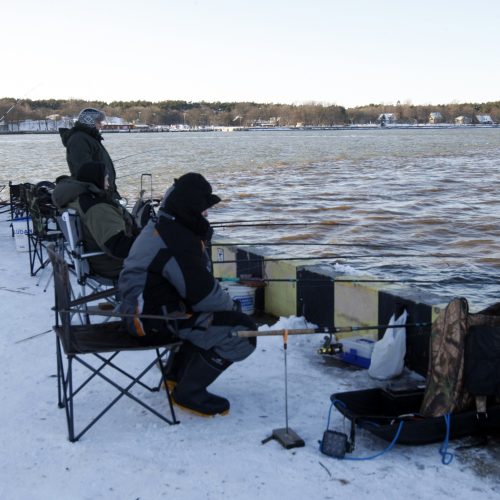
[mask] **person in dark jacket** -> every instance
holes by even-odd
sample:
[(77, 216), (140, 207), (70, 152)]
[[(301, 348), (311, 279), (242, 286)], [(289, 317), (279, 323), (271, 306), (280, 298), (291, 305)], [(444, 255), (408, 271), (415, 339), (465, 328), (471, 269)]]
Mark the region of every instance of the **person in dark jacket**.
[(104, 164), (109, 181), (109, 185), (108, 189), (114, 194), (114, 198), (119, 199), (120, 197), (117, 191), (116, 184), (116, 174), (113, 162), (109, 154), (102, 144), (103, 138), (100, 132), (103, 122), (106, 118), (103, 112), (93, 108), (86, 108), (81, 111), (75, 124), (71, 129), (65, 128), (60, 128), (59, 131), (63, 144), (66, 149), (66, 157), (70, 172), (72, 177), (77, 178), (81, 166), (89, 162), (100, 162)]
[[(176, 384), (171, 396), (177, 405), (203, 415), (226, 414), (230, 406), (228, 399), (207, 392), (207, 387), (226, 369), (234, 362), (243, 360), (255, 350), (255, 339), (240, 338), (233, 335), (237, 330), (255, 330), (256, 326), (251, 318), (241, 312), (238, 306), (222, 288), (212, 274), (204, 244), (211, 235), (211, 227), (204, 215), (207, 209), (219, 202), (220, 198), (212, 193), (211, 184), (199, 173), (188, 173), (175, 180), (174, 184), (166, 192), (161, 205), (157, 221), (150, 221), (142, 230), (131, 249), (119, 278), (119, 289), (122, 300), (121, 311), (126, 314), (144, 314), (161, 315), (180, 311), (190, 313), (192, 318), (178, 322), (178, 336), (185, 341), (180, 354), (174, 358), (174, 368), (169, 377)], [(141, 321), (136, 317), (127, 321), (130, 332), (136, 336), (168, 334), (166, 322), (145, 319)]]
[(89, 264), (93, 272), (100, 276), (116, 280), (123, 266), (123, 260), (128, 254), (134, 240), (136, 231), (131, 222), (131, 218), (124, 208), (114, 200), (111, 193), (107, 190), (108, 184), (108, 175), (104, 164), (99, 162), (89, 162), (82, 165), (78, 171), (76, 178), (68, 177), (59, 178), (55, 188), (52, 193), (52, 199), (58, 209), (71, 208), (76, 210), (82, 223), (85, 252), (105, 252), (105, 255), (89, 258)]

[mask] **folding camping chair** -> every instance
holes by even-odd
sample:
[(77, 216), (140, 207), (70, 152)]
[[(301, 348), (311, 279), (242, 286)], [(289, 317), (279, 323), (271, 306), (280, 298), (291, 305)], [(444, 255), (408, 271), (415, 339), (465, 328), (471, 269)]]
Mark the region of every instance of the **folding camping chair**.
[(49, 258), (44, 256), (44, 250), (49, 243), (58, 243), (62, 237), (62, 233), (56, 228), (56, 218), (57, 212), (55, 207), (50, 203), (42, 203), (37, 195), (38, 185), (25, 185), (24, 190), (24, 196), (26, 199), (27, 212), (31, 220), (31, 231), (29, 227), (30, 220), (27, 220), (28, 229), (27, 234), (31, 276), (35, 276), (39, 271), (45, 268), (49, 262)]
[[(165, 320), (172, 335), (168, 340), (151, 340), (146, 337), (134, 337), (127, 332), (124, 321), (112, 321), (105, 323), (78, 325), (73, 324), (72, 319), (80, 306), (101, 298), (106, 292), (97, 293), (71, 301), (71, 287), (68, 266), (61, 254), (55, 251), (55, 247), (51, 245), (48, 250), (54, 271), (55, 304), (56, 322), (54, 328), (56, 335), (57, 358), (58, 406), (65, 409), (68, 429), (68, 437), (71, 442), (77, 441), (113, 407), (125, 395), (168, 424), (178, 424), (171, 398), (166, 382), (166, 377), (174, 356), (181, 344), (175, 335), (178, 320), (186, 319), (190, 316), (182, 313), (155, 318)], [(75, 400), (77, 395), (83, 399), (86, 407), (93, 404), (95, 396), (85, 397), (83, 390), (91, 381), (104, 380), (120, 393), (85, 425), (81, 425), (79, 430), (75, 430)], [(138, 374), (134, 375), (122, 366), (117, 365), (117, 356), (125, 351), (143, 351), (154, 350), (153, 359), (148, 361), (145, 367), (138, 369)], [(138, 385), (150, 392), (158, 392), (163, 385), (166, 389), (166, 397), (170, 412), (170, 418), (161, 413), (130, 391)], [(150, 386), (142, 381), (143, 377), (156, 365), (161, 369), (161, 380), (158, 385)], [(74, 381), (73, 364), (74, 360), (91, 372), (77, 385)], [(110, 311), (95, 312), (99, 315), (121, 316)], [(88, 361), (89, 357), (98, 361), (93, 364)], [(138, 314), (138, 318), (145, 317)]]
[[(79, 297), (87, 295), (87, 287), (94, 292), (100, 291), (106, 287), (116, 287), (116, 283), (111, 279), (96, 275), (92, 273), (88, 259), (97, 256), (105, 255), (105, 252), (86, 252), (83, 243), (83, 232), (80, 218), (75, 209), (65, 209), (57, 219), (57, 223), (63, 235), (67, 248), (67, 252), (71, 261), (71, 266), (75, 273), (80, 289)], [(112, 303), (115, 303), (110, 294), (107, 300)]]
[(4, 184), (0, 184), (0, 214), (4, 213), (11, 212), (11, 198), (9, 195), (9, 201), (8, 201), (2, 199), (2, 194), (6, 187), (6, 185)]
[(9, 206), (12, 236), (14, 238), (14, 226), (12, 222), (16, 219), (24, 217), (28, 214), (28, 210), (26, 196), (26, 190), (34, 185), (28, 183), (22, 184), (14, 184), (9, 180)]

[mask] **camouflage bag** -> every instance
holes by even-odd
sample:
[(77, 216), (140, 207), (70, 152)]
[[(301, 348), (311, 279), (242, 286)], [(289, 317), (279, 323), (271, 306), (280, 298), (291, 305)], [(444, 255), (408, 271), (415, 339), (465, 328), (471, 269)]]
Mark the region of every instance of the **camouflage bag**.
[(469, 325), (468, 303), (465, 298), (457, 298), (452, 300), (436, 319), (432, 327), (430, 346), (430, 355), (426, 389), (420, 411), (423, 416), (432, 417), (439, 417), (449, 413), (458, 412), (466, 409), (472, 405), (473, 398), (465, 387), (464, 367), (465, 351), (465, 342)]

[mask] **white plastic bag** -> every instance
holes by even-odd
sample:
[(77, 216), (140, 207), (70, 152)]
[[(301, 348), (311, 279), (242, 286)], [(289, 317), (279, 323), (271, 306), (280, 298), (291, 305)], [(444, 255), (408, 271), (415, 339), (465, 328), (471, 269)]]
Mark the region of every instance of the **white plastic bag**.
[(404, 359), (406, 352), (406, 330), (405, 325), (408, 315), (407, 311), (405, 310), (396, 320), (394, 315), (390, 318), (389, 325), (403, 325), (398, 327), (387, 328), (382, 338), (375, 343), (368, 372), (371, 377), (380, 380), (385, 380), (399, 376), (403, 372), (404, 366)]

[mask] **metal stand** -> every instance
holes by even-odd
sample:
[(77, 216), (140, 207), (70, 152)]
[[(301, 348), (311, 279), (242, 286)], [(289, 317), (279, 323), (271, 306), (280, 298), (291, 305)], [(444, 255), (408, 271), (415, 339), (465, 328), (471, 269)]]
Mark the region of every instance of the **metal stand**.
[(287, 350), (288, 330), (285, 330), (283, 335), (284, 349), (285, 386), (285, 418), (286, 424), (285, 428), (274, 429), (269, 437), (263, 440), (262, 445), (273, 439), (279, 442), (284, 448), (289, 449), (306, 446), (304, 440), (293, 430), (288, 425), (288, 400), (287, 377)]

